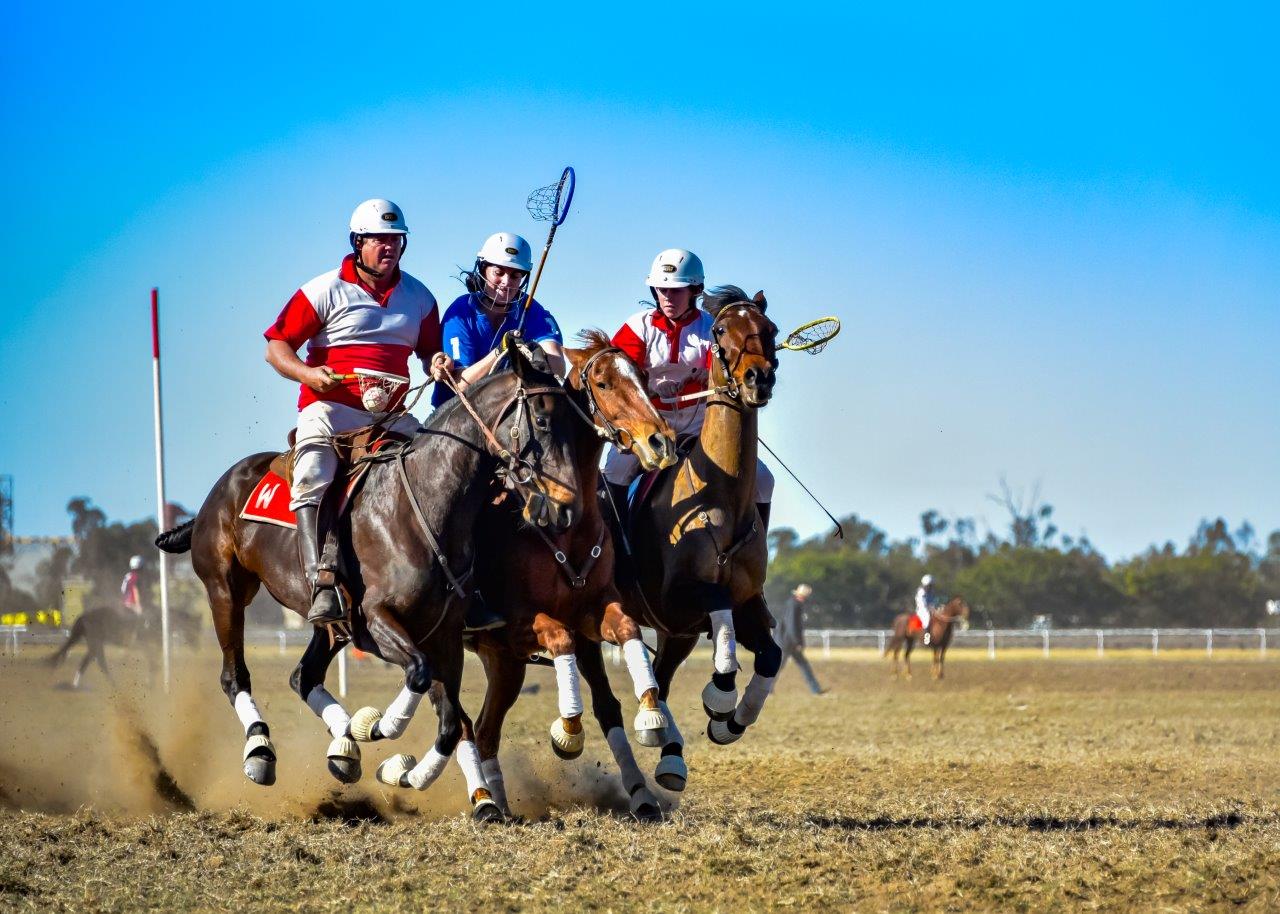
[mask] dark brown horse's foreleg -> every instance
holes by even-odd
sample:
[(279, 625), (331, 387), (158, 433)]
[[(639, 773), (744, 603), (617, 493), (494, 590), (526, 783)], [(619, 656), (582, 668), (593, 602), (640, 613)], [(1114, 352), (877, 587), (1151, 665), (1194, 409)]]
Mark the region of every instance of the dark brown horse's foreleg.
[(335, 644), (324, 629), (313, 627), (311, 640), (302, 658), (290, 677), (290, 686), (324, 723), (332, 738), (326, 751), (328, 770), (341, 783), (356, 783), (361, 777), (361, 755), (359, 747), (350, 735), (351, 718), (343, 706), (324, 686), (325, 675), (330, 662), (343, 648), (345, 644)]
[(688, 774), (687, 766), (683, 758), (684, 739), (666, 701), (675, 672), (691, 653), (697, 642), (697, 637), (671, 637), (659, 634), (657, 654), (654, 663), (654, 671), (659, 687), (660, 708), (667, 720), (662, 756), (655, 770), (655, 778), (662, 787), (674, 791), (682, 791), (686, 785)]
[(578, 657), (582, 674), (590, 689), (594, 715), (603, 733), (618, 766), (624, 788), (628, 794), (630, 810), (639, 819), (649, 821), (661, 819), (661, 811), (656, 798), (648, 788), (646, 781), (635, 760), (624, 729), (620, 703), (611, 690), (603, 659), (602, 646), (599, 642), (589, 641), (580, 646)]
[(494, 646), (482, 644), (478, 651), (485, 670), (487, 681), (485, 699), (476, 726), (476, 742), (481, 760), (481, 766), (491, 794), (505, 814), (511, 814), (503, 776), (498, 758), (502, 728), (506, 715), (517, 699), (524, 682), (527, 668), (525, 663)]
[(774, 687), (782, 659), (781, 649), (773, 639), (768, 623), (769, 615), (762, 596), (757, 595), (739, 609), (738, 637), (741, 643), (755, 654), (753, 674), (730, 718), (726, 720), (711, 720), (708, 725), (708, 737), (714, 742), (721, 745), (733, 742), (740, 738), (748, 726), (755, 723)]
[(367, 630), (381, 657), (402, 667), (405, 673), (405, 685), (384, 711), (370, 706), (361, 707), (352, 716), (350, 722), (350, 735), (358, 741), (365, 742), (398, 738), (403, 735), (431, 684), (432, 674), (430, 660), (416, 645), (396, 615), (372, 604), (366, 611)]

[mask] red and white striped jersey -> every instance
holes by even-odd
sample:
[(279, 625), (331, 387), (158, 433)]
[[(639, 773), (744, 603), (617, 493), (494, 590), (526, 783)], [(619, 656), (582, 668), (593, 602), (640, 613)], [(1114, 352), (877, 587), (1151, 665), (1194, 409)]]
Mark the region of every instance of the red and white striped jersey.
[(650, 396), (658, 409), (671, 410), (679, 409), (691, 404), (664, 403), (660, 398), (671, 398), (705, 390), (710, 372), (713, 316), (696, 307), (686, 319), (678, 323), (670, 320), (657, 308), (640, 311), (631, 316), (615, 334), (611, 342), (648, 371)]
[[(326, 365), (336, 373), (351, 373), (356, 367), (408, 376), (408, 355), (415, 354), (426, 364), (441, 347), (440, 319), (434, 296), (424, 284), (403, 271), (388, 291), (380, 294), (362, 282), (355, 268), (353, 255), (346, 256), (340, 268), (318, 276), (303, 285), (287, 303), (273, 325), (264, 332), (265, 338), (283, 340), (296, 350), (307, 342), (308, 352), (305, 361), (308, 366)], [(300, 410), (316, 400), (329, 400), (364, 410), (357, 381), (349, 380), (322, 394), (302, 385), (298, 406)]]

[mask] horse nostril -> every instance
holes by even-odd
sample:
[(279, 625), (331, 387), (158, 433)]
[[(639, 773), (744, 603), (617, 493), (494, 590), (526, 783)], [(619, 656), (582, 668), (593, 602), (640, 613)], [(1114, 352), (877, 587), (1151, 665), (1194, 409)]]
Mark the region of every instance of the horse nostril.
[(668, 438), (657, 433), (653, 433), (648, 437), (648, 442), (654, 453), (661, 456), (667, 453), (669, 447)]

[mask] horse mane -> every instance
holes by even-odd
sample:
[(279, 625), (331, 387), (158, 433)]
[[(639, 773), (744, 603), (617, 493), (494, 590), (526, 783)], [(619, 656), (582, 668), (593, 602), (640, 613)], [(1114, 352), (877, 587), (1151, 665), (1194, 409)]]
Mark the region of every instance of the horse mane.
[(751, 299), (741, 288), (733, 285), (721, 285), (713, 288), (703, 295), (702, 308), (714, 316), (729, 305), (740, 302), (751, 304)]
[(584, 350), (590, 358), (600, 352), (614, 347), (610, 338), (604, 331), (597, 328), (583, 329), (576, 338), (584, 344)]

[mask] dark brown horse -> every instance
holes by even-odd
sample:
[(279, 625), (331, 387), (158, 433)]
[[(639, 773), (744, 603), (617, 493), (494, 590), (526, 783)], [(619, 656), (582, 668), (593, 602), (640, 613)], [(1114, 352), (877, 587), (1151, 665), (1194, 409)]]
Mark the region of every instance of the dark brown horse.
[[(502, 629), (477, 634), (474, 646), (484, 665), (488, 682), (485, 703), (477, 722), (476, 737), (486, 781), (495, 800), (509, 813), (498, 754), (503, 720), (521, 692), (529, 656), (548, 651), (557, 672), (560, 714), (551, 727), (552, 748), (562, 759), (580, 756), (584, 738), (579, 673), (589, 681), (594, 713), (619, 766), (633, 814), (642, 819), (660, 818), (660, 809), (634, 759), (623, 726), (621, 706), (610, 688), (601, 653), (601, 640), (621, 646), (631, 672), (640, 709), (633, 724), (642, 742), (658, 746), (667, 723), (658, 708), (657, 686), (635, 621), (624, 609), (613, 581), (614, 551), (612, 538), (596, 500), (586, 499), (582, 518), (566, 533), (552, 534), (526, 524), (507, 502), (484, 508), (477, 529), (477, 588), (491, 605), (501, 608), (508, 624)], [(588, 492), (596, 486), (604, 440), (634, 451), (644, 466), (657, 469), (675, 461), (675, 435), (649, 400), (640, 370), (598, 330), (584, 333), (585, 348), (564, 350), (569, 363), (567, 383), (583, 415), (574, 447), (579, 480)], [(394, 738), (404, 731), (404, 716), (365, 707), (352, 716), (352, 734), (358, 739)]]
[[(755, 503), (757, 452), (757, 410), (770, 402), (776, 375), (776, 327), (766, 315), (767, 302), (762, 292), (750, 299), (737, 287), (724, 287), (707, 294), (702, 305), (714, 316), (712, 360), (704, 425), (691, 452), (658, 480), (650, 497), (635, 513), (632, 540), (639, 590), (629, 601), (659, 633), (655, 668), (663, 710), (670, 723), (656, 777), (665, 788), (682, 791), (687, 778), (682, 738), (666, 702), (673, 676), (703, 634), (711, 634), (714, 650), (714, 672), (703, 692), (703, 705), (709, 716), (708, 737), (718, 745), (733, 742), (758, 718), (779, 670), (782, 653), (770, 633), (772, 621), (763, 593), (768, 556), (764, 526)], [(736, 642), (754, 652), (754, 674), (739, 703), (736, 685)]]
[[(84, 674), (91, 663), (95, 661), (109, 682), (114, 682), (106, 658), (106, 646), (115, 646), (145, 651), (152, 670), (158, 657), (161, 638), (161, 623), (158, 613), (147, 612), (137, 613), (123, 607), (99, 607), (86, 611), (75, 620), (66, 640), (47, 661), (51, 667), (58, 667), (76, 644), (83, 641), (86, 651), (68, 687), (74, 689), (80, 688)], [(171, 608), (170, 615), (171, 635), (194, 648), (199, 630), (199, 622), (197, 616)]]
[[(398, 702), (415, 707), (427, 693), (439, 716), (438, 739), (420, 763), (405, 755), (383, 763), (402, 766), (398, 783), (424, 790), (439, 776), (456, 747), (477, 819), (501, 816), (484, 783), (470, 720), (458, 699), (463, 660), (462, 630), (472, 561), (473, 526), (496, 469), (519, 496), (526, 520), (562, 532), (581, 512), (583, 497), (571, 450), (579, 420), (562, 387), (548, 371), (542, 354), (515, 347), (509, 349), (513, 370), (495, 375), (468, 389), (467, 398), (479, 422), (458, 397), (442, 408), (402, 451), (375, 461), (344, 519), (346, 584), (352, 596), (351, 638), (357, 646), (405, 669), (405, 685)], [(294, 530), (239, 519), (239, 510), (275, 455), (265, 452), (238, 462), (217, 482), (192, 525), (162, 537), (158, 544), (172, 552), (191, 547), (195, 570), (205, 584), (224, 658), (221, 682), (246, 731), (245, 773), (254, 783), (273, 784), (277, 756), (266, 725), (253, 699), (243, 646), (243, 610), (262, 583), (280, 604), (306, 617), (311, 594), (298, 560)], [(333, 738), (328, 750), (330, 772), (344, 783), (360, 778), (360, 748), (349, 736), (350, 716), (324, 687), (324, 669), (342, 645), (315, 637), (291, 678), (292, 687), (324, 722)]]
[[(967, 628), (970, 611), (968, 604), (958, 596), (930, 614), (929, 634), (932, 653), (931, 671), (933, 679), (942, 679), (946, 651), (952, 639), (954, 626), (959, 623), (962, 628)], [(895, 617), (893, 624), (893, 633), (885, 649), (885, 657), (892, 651), (893, 673), (895, 679), (899, 674), (899, 651), (903, 654), (907, 678), (911, 679), (910, 656), (917, 639), (923, 639), (924, 631), (918, 628), (912, 630), (910, 623), (915, 616), (915, 611), (908, 611)]]

